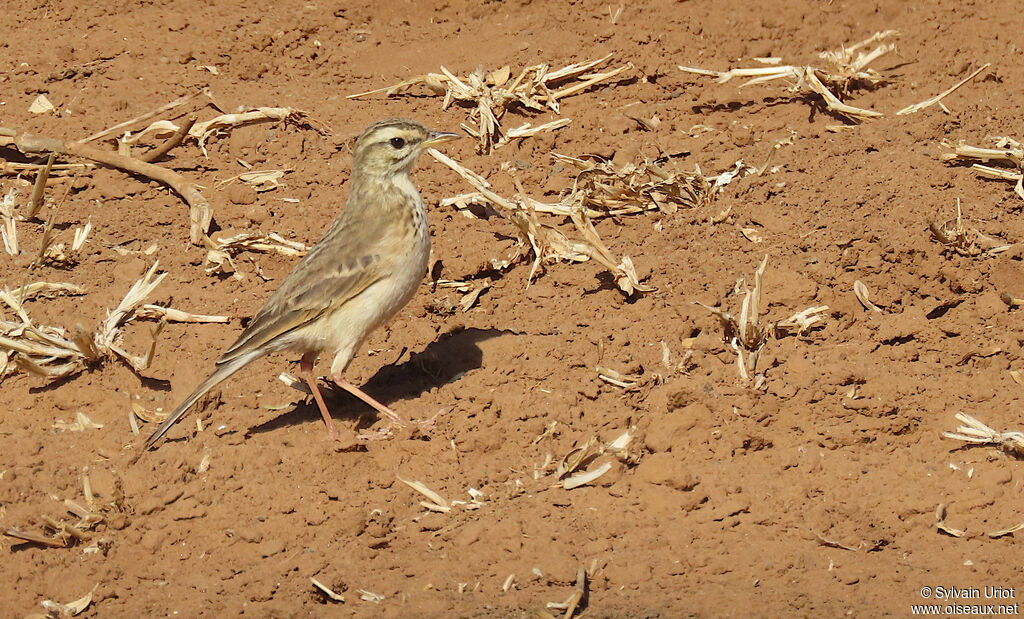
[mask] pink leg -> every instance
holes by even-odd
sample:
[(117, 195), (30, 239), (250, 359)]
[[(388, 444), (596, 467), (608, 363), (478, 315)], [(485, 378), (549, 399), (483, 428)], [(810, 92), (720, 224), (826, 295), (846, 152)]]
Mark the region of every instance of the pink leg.
[(317, 404), (327, 428), (329, 440), (338, 441), (340, 438), (336, 431), (334, 424), (317, 384), (317, 378), (314, 372), (314, 366), (317, 356), (314, 352), (303, 355), (300, 361), (300, 370), (308, 385)]
[(337, 385), (346, 391), (355, 396), (379, 412), (395, 425), (404, 426), (412, 425), (403, 419), (391, 409), (376, 400), (348, 381), (345, 377), (343, 372), (331, 376)]

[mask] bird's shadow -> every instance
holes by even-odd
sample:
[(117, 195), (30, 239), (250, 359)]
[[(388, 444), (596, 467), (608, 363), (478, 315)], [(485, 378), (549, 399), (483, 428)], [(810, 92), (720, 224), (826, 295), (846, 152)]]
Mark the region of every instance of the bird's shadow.
[[(466, 373), (481, 366), (482, 352), (477, 343), (501, 335), (506, 331), (495, 329), (462, 328), (458, 327), (442, 335), (419, 352), (412, 352), (407, 360), (400, 364), (383, 367), (360, 388), (387, 406), (396, 401), (413, 398), (433, 388), (457, 381)], [(366, 418), (369, 423), (376, 418), (376, 411), (328, 381), (320, 387), (333, 418), (361, 419)], [(307, 422), (320, 418), (320, 413), (312, 398), (307, 397), (297, 401), (288, 412), (250, 428), (247, 434), (257, 434)]]

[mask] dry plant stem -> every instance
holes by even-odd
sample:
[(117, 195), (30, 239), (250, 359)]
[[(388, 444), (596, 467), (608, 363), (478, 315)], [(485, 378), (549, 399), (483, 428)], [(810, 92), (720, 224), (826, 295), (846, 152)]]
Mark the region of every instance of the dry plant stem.
[(453, 170), (473, 186), (478, 191), (443, 199), (441, 205), (465, 209), (470, 205), (488, 201), (504, 209), (515, 210), (527, 207), (538, 213), (568, 216), (581, 209), (590, 218), (635, 214), (656, 210), (671, 214), (678, 208), (707, 206), (728, 183), (753, 171), (751, 167), (737, 162), (733, 169), (715, 177), (704, 177), (697, 166), (694, 172), (668, 171), (649, 161), (620, 167), (606, 161), (594, 161), (552, 153), (552, 157), (558, 162), (569, 164), (579, 170), (570, 192), (557, 203), (547, 203), (536, 200), (519, 191), (514, 203), (490, 191), (490, 182), (443, 154), (428, 151), (436, 159)]
[(896, 115), (905, 115), (915, 113), (940, 102), (942, 99), (951, 94), (966, 84), (986, 69), (991, 66), (991, 63), (987, 63), (950, 88), (936, 96), (916, 104), (911, 105), (896, 112)]
[(84, 158), (111, 167), (152, 179), (168, 186), (184, 199), (190, 208), (190, 241), (196, 245), (202, 245), (209, 229), (212, 218), (212, 210), (207, 201), (202, 195), (197, 185), (176, 172), (142, 161), (111, 152), (98, 149), (80, 142), (69, 142), (56, 138), (50, 138), (28, 134), (20, 134), (14, 138), (13, 143), (19, 151), (25, 154), (35, 154), (49, 151), (53, 153), (70, 155)]
[[(184, 139), (194, 138), (202, 151), (207, 156), (206, 141), (220, 131), (232, 128), (263, 122), (287, 122), (300, 123), (322, 135), (329, 133), (329, 128), (309, 118), (305, 111), (284, 107), (260, 107), (243, 112), (221, 115), (206, 121), (195, 123), (187, 132)], [(181, 129), (171, 121), (162, 120), (154, 122), (144, 129), (129, 137), (123, 139), (124, 144), (133, 145), (151, 133), (163, 137), (170, 137)]]
[(514, 201), (504, 198), (490, 190), (487, 180), (434, 149), (428, 149), (428, 153), (460, 175), (476, 189), (482, 197), (506, 212), (500, 215), (510, 220), (519, 228), (521, 241), (527, 239), (535, 256), (528, 279), (529, 283), (542, 262), (563, 260), (581, 262), (591, 258), (605, 266), (613, 276), (619, 288), (628, 296), (638, 292), (647, 292), (655, 289), (640, 283), (634, 266), (629, 256), (624, 256), (618, 264), (595, 230), (585, 209), (578, 205), (567, 205), (564, 213), (570, 217), (583, 237), (584, 243), (572, 241), (555, 228), (540, 223), (536, 214), (536, 206), (543, 204), (519, 194)]
[(797, 82), (796, 90), (803, 85), (823, 98), (827, 107), (856, 119), (862, 119), (878, 117), (884, 115), (876, 111), (854, 107), (840, 101), (836, 95), (826, 87), (819, 77), (818, 72), (828, 77), (830, 82), (838, 80), (817, 68), (808, 66), (804, 67), (792, 66), (770, 67), (751, 69), (735, 69), (725, 72), (718, 72), (682, 66), (678, 66), (681, 71), (703, 75), (717, 76), (719, 83), (723, 83), (735, 77), (755, 77), (741, 86), (746, 86), (784, 78), (789, 78)]
[[(49, 257), (47, 252), (56, 239), (53, 230), (55, 223), (57, 214), (60, 208), (66, 201), (74, 185), (73, 180), (66, 188), (64, 193), (60, 200), (51, 209), (50, 214), (45, 224), (38, 254), (30, 266), (34, 268), (41, 265)], [(78, 177), (76, 172), (75, 181)]]
[(344, 597), (338, 594), (314, 577), (310, 577), (310, 581), (315, 587), (326, 595), (330, 599), (337, 602), (344, 603), (345, 601)]
[(957, 213), (955, 218), (941, 223), (929, 219), (929, 228), (933, 237), (941, 244), (951, 248), (957, 253), (964, 256), (995, 256), (1012, 248), (1014, 244), (1007, 244), (986, 235), (975, 229), (966, 227), (963, 222), (961, 202), (957, 197)]
[(9, 255), (14, 256), (18, 255), (19, 251), (16, 221), (14, 213), (14, 193), (9, 193), (0, 200), (0, 236), (5, 250)]
[(1017, 169), (1013, 171), (975, 163), (970, 166), (976, 173), (984, 177), (1015, 182), (1015, 193), (1024, 200), (1024, 145), (1008, 137), (1000, 137), (997, 143), (1000, 148), (980, 148), (961, 143), (954, 145), (943, 140), (943, 146), (953, 149), (952, 153), (942, 154), (941, 159), (947, 162), (969, 162), (978, 161), (986, 163), (995, 162), (1002, 164), (1007, 164)]
[[(209, 90), (205, 88), (193, 94), (181, 97), (167, 104), (140, 116), (118, 124), (90, 136), (80, 141), (82, 143), (94, 141), (117, 133), (123, 129), (136, 123), (145, 121), (160, 114), (185, 104), (203, 95), (210, 96)], [(1, 128), (0, 135), (3, 135)]]
[(73, 525), (59, 522), (48, 516), (44, 515), (40, 518), (47, 526), (60, 533), (66, 533), (72, 537), (80, 541), (88, 541), (91, 537)]
[(1006, 292), (1000, 294), (1000, 298), (1007, 306), (1011, 308), (1020, 306), (1024, 306), (1024, 298), (1020, 297), (1016, 297)]
[(51, 152), (45, 165), (38, 172), (30, 201), (26, 219), (30, 220), (35, 218), (43, 203), (44, 189), (54, 162), (56, 154)]
[(157, 267), (156, 263), (140, 280), (135, 283), (115, 310), (110, 313), (97, 331), (77, 325), (67, 338), (63, 329), (33, 325), (21, 304), (24, 299), (41, 294), (80, 294), (83, 290), (69, 284), (53, 284), (42, 282), (22, 287), (16, 296), (9, 291), (0, 290), (0, 301), (11, 307), (22, 321), (18, 323), (0, 319), (0, 355), (13, 359), (13, 365), (6, 362), (0, 364), (0, 380), (16, 369), (52, 380), (80, 372), (90, 364), (106, 359), (117, 359), (125, 362), (136, 372), (144, 370), (152, 360), (155, 342), (166, 320), (174, 320), (173, 316), (166, 314), (151, 334), (151, 343), (144, 356), (134, 356), (120, 348), (121, 330), (124, 324), (147, 313), (142, 311), (136, 314), (145, 298), (157, 286), (164, 275), (154, 277)]
[(4, 535), (29, 543), (33, 543), (55, 548), (67, 548), (67, 542), (63, 540), (46, 537), (33, 533), (15, 528), (10, 528), (4, 531)]
[(177, 146), (181, 144), (197, 121), (197, 115), (191, 115), (183, 125), (169, 138), (165, 142), (155, 149), (138, 158), (145, 162), (151, 162), (155, 161)]
[(882, 83), (886, 79), (866, 65), (896, 48), (893, 44), (880, 45), (870, 52), (853, 55), (859, 49), (900, 33), (890, 30), (876, 34), (862, 42), (833, 51), (824, 52), (818, 55), (835, 67), (835, 73), (830, 73), (816, 67), (791, 65), (733, 69), (723, 72), (680, 66), (680, 70), (691, 73), (717, 77), (720, 84), (736, 77), (750, 77), (741, 87), (782, 79), (789, 79), (796, 82), (791, 91), (809, 90), (821, 96), (828, 108), (855, 120), (861, 120), (883, 116), (879, 112), (855, 107), (842, 102), (834, 91), (846, 93), (854, 82)]
[(998, 432), (970, 415), (961, 412), (956, 414), (955, 418), (963, 424), (957, 428), (956, 432), (943, 432), (943, 437), (977, 444), (996, 445), (1008, 453), (1019, 458), (1024, 457), (1024, 432), (1016, 431)]
[(119, 334), (119, 329), (133, 317), (135, 309), (141, 305), (144, 298), (152, 292), (167, 275), (163, 273), (153, 278), (160, 263), (157, 261), (129, 290), (119, 305), (108, 316), (101, 327), (101, 331), (96, 338), (99, 345), (130, 364), (137, 372), (146, 369), (151, 361), (156, 338), (162, 330), (162, 326), (154, 330), (152, 343), (145, 357), (136, 357), (119, 348), (116, 344)]
[[(222, 115), (195, 125), (188, 133), (201, 141), (215, 129), (236, 126), (240, 126), (269, 121), (282, 121), (290, 119), (299, 119), (305, 117), (305, 112), (285, 107), (261, 107), (242, 112)], [(316, 126), (310, 125), (314, 130), (318, 130)]]
[[(36, 164), (12, 162), (4, 160), (0, 160), (0, 173), (4, 174), (25, 171), (37, 171), (45, 167), (47, 164)], [(74, 169), (77, 170), (94, 167), (96, 165), (92, 163), (55, 163), (51, 168), (51, 175), (57, 172), (61, 172)]]
[(53, 229), (56, 219), (57, 211), (57, 207), (54, 207), (51, 212), (45, 224), (40, 243), (40, 246), (37, 254), (30, 266), (35, 267), (40, 266), (43, 262), (45, 258), (47, 249), (51, 246), (54, 240)]
[[(50, 214), (46, 222), (40, 244), (40, 248), (38, 253), (31, 265), (33, 267), (40, 266), (45, 260), (47, 256), (47, 251), (53, 243), (55, 239), (53, 232), (57, 214), (60, 208), (64, 203), (69, 195), (74, 183), (69, 183), (60, 201), (52, 207)], [(52, 159), (54, 155), (52, 153), (50, 157)]]
[(1008, 528), (986, 533), (989, 538), (995, 539), (1018, 532), (1019, 531), (1024, 530), (1024, 522), (1022, 522)]
[(580, 83), (571, 85), (550, 93), (547, 98), (553, 103), (560, 98), (566, 97), (586, 89), (599, 82), (618, 75), (625, 71), (634, 68), (628, 64), (617, 69), (598, 74)]
[[(754, 273), (754, 286), (744, 293), (739, 318), (721, 309), (698, 302), (695, 303), (708, 310), (718, 318), (724, 332), (724, 339), (737, 356), (737, 372), (743, 380), (755, 380), (755, 390), (763, 382), (764, 376), (755, 374), (760, 352), (771, 337), (778, 339), (790, 334), (800, 335), (809, 331), (823, 321), (822, 314), (828, 310), (828, 306), (811, 307), (796, 313), (787, 319), (775, 322), (761, 323), (759, 318), (762, 292), (762, 280), (768, 259), (767, 254)], [(744, 359), (744, 351), (748, 353)]]
[(569, 601), (563, 619), (573, 619), (577, 611), (587, 594), (587, 576), (585, 568), (581, 567), (578, 571), (576, 584), (574, 592)]
[[(412, 78), (388, 87), (347, 96), (352, 99), (382, 92), (389, 96), (397, 95), (418, 84), (423, 84), (435, 94), (445, 96), (441, 108), (446, 109), (456, 101), (474, 106), (469, 118), (477, 125), (463, 123), (462, 128), (479, 140), (478, 151), (485, 153), (515, 137), (501, 127), (500, 120), (511, 107), (518, 105), (540, 112), (547, 109), (560, 114), (558, 100), (587, 89), (601, 81), (607, 80), (633, 68), (629, 63), (622, 67), (601, 73), (586, 74), (591, 69), (610, 60), (613, 56), (609, 54), (602, 58), (552, 71), (544, 64), (526, 67), (513, 80), (511, 70), (508, 65), (486, 74), (480, 69), (461, 78), (442, 65), (439, 73), (430, 73)], [(571, 84), (552, 91), (553, 84), (570, 79), (580, 79), (579, 83)], [(547, 123), (544, 128), (553, 129), (561, 125)], [(520, 133), (519, 137), (533, 134)]]
[(170, 322), (197, 323), (228, 323), (230, 318), (226, 316), (194, 314), (187, 312), (157, 305), (147, 304), (136, 310), (135, 315), (140, 318), (147, 318), (163, 320)]
[(937, 529), (953, 537), (963, 537), (967, 534), (966, 530), (954, 528), (946, 524), (945, 519), (947, 512), (947, 508), (944, 503), (940, 503), (936, 508), (935, 515), (935, 525)]
[(817, 70), (812, 68), (808, 67), (805, 73), (805, 77), (811, 89), (823, 97), (827, 107), (852, 117), (861, 119), (883, 117), (882, 113), (867, 109), (858, 108), (841, 102), (821, 81), (817, 75)]
[(943, 161), (948, 161), (960, 159), (965, 160), (976, 160), (984, 162), (998, 162), (1007, 163), (1020, 167), (1024, 158), (1024, 150), (1017, 148), (987, 148), (971, 146), (963, 143), (955, 145), (944, 143), (948, 148), (953, 148), (955, 152), (942, 155)]

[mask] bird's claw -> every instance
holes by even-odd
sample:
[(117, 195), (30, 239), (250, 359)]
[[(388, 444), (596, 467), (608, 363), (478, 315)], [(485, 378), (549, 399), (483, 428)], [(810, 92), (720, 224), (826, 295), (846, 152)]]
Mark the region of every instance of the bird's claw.
[(448, 410), (443, 408), (427, 419), (415, 421), (402, 419), (390, 420), (386, 427), (376, 430), (371, 430), (360, 432), (358, 436), (359, 439), (368, 441), (377, 440), (383, 440), (392, 437), (397, 429), (410, 431), (414, 433), (418, 431), (424, 434), (429, 430), (433, 428), (438, 417)]

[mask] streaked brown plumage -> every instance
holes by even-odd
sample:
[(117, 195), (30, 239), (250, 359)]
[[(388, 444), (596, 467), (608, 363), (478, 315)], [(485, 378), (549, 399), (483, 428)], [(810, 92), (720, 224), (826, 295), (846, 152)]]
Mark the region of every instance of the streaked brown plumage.
[(457, 138), (457, 134), (432, 131), (409, 119), (387, 119), (367, 127), (355, 143), (349, 198), (342, 212), (259, 311), (233, 345), (216, 361), (218, 368), (177, 407), (144, 444), (150, 449), (205, 393), (249, 363), (267, 353), (288, 350), (302, 353), (300, 369), (314, 396), (332, 439), (338, 438), (312, 369), (320, 353), (332, 354), (331, 377), (341, 387), (371, 405), (394, 423), (405, 423), (393, 411), (368, 396), (345, 379), (344, 372), (366, 337), (408, 303), (425, 274), (430, 250), (430, 240), (424, 204), (408, 175), (419, 155), (429, 146)]

